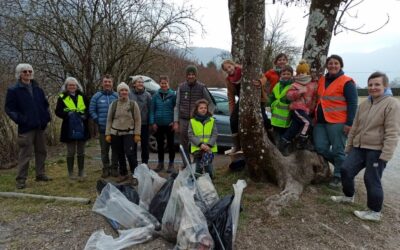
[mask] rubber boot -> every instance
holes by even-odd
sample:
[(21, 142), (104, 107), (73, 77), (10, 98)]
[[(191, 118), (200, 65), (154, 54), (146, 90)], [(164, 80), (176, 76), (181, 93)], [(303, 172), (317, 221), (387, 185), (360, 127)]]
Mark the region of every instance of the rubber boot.
[(298, 145), (297, 143), (296, 148), (300, 150), (305, 150), (303, 149), (313, 151), (314, 149), (313, 145), (310, 145), (308, 142), (308, 136), (306, 135), (299, 135), (298, 140)]
[(231, 150), (231, 154), (242, 153), (241, 148), (240, 142), (240, 138), (238, 133), (234, 133), (233, 135), (232, 133), (233, 146)]
[(67, 157), (67, 165), (68, 175), (69, 179), (76, 179), (76, 175), (75, 177), (73, 173), (74, 162), (74, 158), (73, 156), (71, 157)]
[(78, 176), (79, 178), (83, 178), (85, 177), (84, 170), (84, 156), (79, 156), (77, 157), (78, 169)]
[(286, 140), (287, 139), (281, 138), (281, 140), (280, 140), (278, 148), (280, 152), (281, 152), (283, 156), (288, 156), (290, 154), (289, 149), (289, 145), (290, 147), (291, 142)]

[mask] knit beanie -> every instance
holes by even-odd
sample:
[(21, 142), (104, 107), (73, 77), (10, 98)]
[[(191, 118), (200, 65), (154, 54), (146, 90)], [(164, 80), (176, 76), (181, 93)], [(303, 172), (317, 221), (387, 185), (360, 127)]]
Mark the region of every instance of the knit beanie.
[(198, 71), (196, 66), (194, 65), (188, 65), (185, 70), (187, 76), (189, 73), (192, 73), (196, 75), (197, 75), (197, 73)]
[(297, 67), (296, 68), (296, 73), (299, 74), (303, 74), (310, 75), (310, 67), (307, 63), (306, 60), (302, 59), (299, 63)]
[(129, 87), (126, 83), (122, 82), (120, 84), (119, 83), (117, 87), (117, 91), (119, 94), (120, 90), (124, 89), (128, 90), (129, 93), (130, 91)]

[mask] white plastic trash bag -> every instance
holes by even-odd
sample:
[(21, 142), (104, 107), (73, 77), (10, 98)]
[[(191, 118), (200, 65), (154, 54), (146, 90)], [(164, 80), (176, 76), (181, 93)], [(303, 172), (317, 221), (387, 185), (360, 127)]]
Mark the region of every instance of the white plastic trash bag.
[(101, 193), (97, 198), (94, 204), (92, 209), (93, 211), (102, 215), (117, 222), (127, 229), (138, 227), (145, 227), (150, 225), (154, 226), (157, 231), (160, 227), (160, 224), (155, 217), (148, 212), (144, 209), (137, 205), (129, 201), (119, 190), (109, 183), (103, 189)]
[(138, 181), (138, 192), (140, 199), (139, 205), (147, 210), (151, 201), (155, 195), (166, 181), (166, 179), (161, 177), (147, 166), (146, 164), (141, 164), (136, 167), (134, 172), (134, 176)]
[(116, 250), (126, 248), (138, 244), (143, 243), (151, 239), (154, 231), (154, 226), (146, 226), (148, 227), (143, 227), (130, 229), (126, 230), (118, 230), (119, 237), (114, 239), (112, 236), (105, 234), (104, 230), (99, 230), (93, 233), (90, 237), (84, 249), (87, 250), (107, 250), (111, 249)]
[(205, 202), (206, 208), (205, 210), (202, 209), (203, 212), (212, 207), (219, 199), (219, 197), (214, 185), (208, 173), (201, 175), (197, 180), (197, 183), (199, 191), (203, 201)]
[(243, 190), (247, 185), (247, 184), (245, 180), (238, 180), (236, 184), (233, 184), (234, 192), (234, 198), (232, 202), (230, 207), (231, 211), (233, 232), (232, 233), (232, 246), (234, 246), (234, 243), (236, 235), (239, 220), (240, 204), (243, 191)]
[(180, 223), (180, 225), (177, 237), (177, 243), (174, 249), (176, 250), (197, 249), (213, 249), (214, 242), (208, 230), (208, 227), (206, 219), (199, 207), (196, 206), (194, 200), (194, 195), (195, 191), (190, 189), (186, 187), (182, 187), (178, 190), (179, 198), (183, 205), (182, 217)]

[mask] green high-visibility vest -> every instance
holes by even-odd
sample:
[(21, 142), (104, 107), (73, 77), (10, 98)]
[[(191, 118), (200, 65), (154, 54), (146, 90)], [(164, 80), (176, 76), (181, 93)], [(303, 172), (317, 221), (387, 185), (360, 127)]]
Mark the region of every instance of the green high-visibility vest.
[[(207, 144), (211, 137), (215, 119), (212, 117), (204, 124), (202, 123), (193, 118), (190, 120), (192, 127), (193, 132), (195, 137), (199, 138), (200, 142)], [(191, 153), (193, 153), (196, 151), (200, 150), (200, 146), (191, 144)], [(218, 151), (216, 142), (212, 147), (211, 150), (212, 152), (216, 152)]]
[(60, 94), (61, 99), (62, 97), (64, 103), (66, 107), (64, 109), (65, 112), (71, 112), (69, 111), (84, 113), (86, 109), (86, 108), (82, 95), (78, 95), (77, 98), (77, 106), (69, 95), (65, 98), (64, 99), (64, 94)]
[(289, 104), (280, 101), (284, 97), (285, 97), (291, 85), (290, 84), (285, 87), (281, 93), (280, 90), (280, 83), (279, 83), (274, 86), (272, 93), (274, 94), (274, 95), (276, 99), (271, 105), (271, 123), (273, 126), (285, 128), (289, 127), (291, 123), (291, 119), (290, 115)]

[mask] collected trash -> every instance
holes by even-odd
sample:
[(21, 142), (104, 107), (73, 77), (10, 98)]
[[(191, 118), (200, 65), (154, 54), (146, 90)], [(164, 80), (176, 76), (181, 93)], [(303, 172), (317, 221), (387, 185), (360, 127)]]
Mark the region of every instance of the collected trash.
[(118, 184), (110, 182), (107, 182), (107, 181), (103, 179), (99, 179), (97, 182), (96, 189), (99, 194), (100, 194), (105, 186), (109, 183), (116, 187), (117, 189), (121, 191), (124, 196), (130, 201), (138, 205), (139, 203), (139, 196), (135, 189), (130, 185), (128, 184)]
[(181, 216), (180, 225), (177, 237), (177, 243), (174, 249), (176, 250), (197, 249), (213, 249), (214, 242), (209, 232), (206, 220), (200, 208), (195, 205), (194, 198), (195, 191), (193, 189), (191, 190), (187, 187), (184, 186), (178, 189), (179, 198), (183, 205), (182, 215)]
[(86, 244), (84, 250), (107, 250), (111, 249), (115, 250), (122, 249), (138, 244), (143, 243), (151, 239), (155, 228), (151, 225), (146, 227), (134, 228), (126, 230), (118, 230), (119, 237), (114, 239), (112, 236), (105, 234), (104, 230), (99, 230), (93, 233)]
[(247, 184), (245, 180), (238, 180), (235, 185), (234, 183), (233, 185), (234, 191), (234, 198), (230, 207), (231, 211), (233, 227), (233, 231), (232, 244), (233, 244), (236, 238), (236, 235), (238, 226), (240, 209), (241, 198), (243, 193), (244, 188), (246, 188)]
[(178, 174), (177, 173), (173, 173), (170, 177), (164, 184), (157, 193), (152, 200), (149, 206), (149, 212), (155, 217), (156, 217), (159, 222), (162, 222), (162, 219), (170, 197), (174, 182)]
[(134, 172), (134, 176), (138, 181), (138, 192), (140, 199), (139, 205), (147, 210), (148, 210), (150, 203), (154, 196), (159, 190), (166, 181), (166, 179), (162, 178), (145, 164), (141, 164), (136, 167)]
[(160, 229), (160, 224), (154, 216), (153, 216), (147, 211), (141, 207), (129, 201), (117, 188), (110, 184), (107, 184), (103, 189), (100, 195), (96, 200), (92, 209), (93, 211), (98, 213), (104, 216), (117, 222), (121, 225), (127, 229), (138, 227), (144, 227), (149, 225), (153, 225), (157, 231)]
[(195, 196), (195, 201), (199, 200), (201, 201), (195, 203), (199, 206), (203, 213), (205, 213), (208, 209), (209, 208), (218, 201), (219, 197), (217, 192), (208, 173), (207, 173), (205, 174), (204, 174), (198, 178), (197, 179), (198, 192), (200, 192), (203, 200), (201, 200), (198, 193)]

